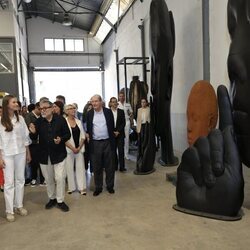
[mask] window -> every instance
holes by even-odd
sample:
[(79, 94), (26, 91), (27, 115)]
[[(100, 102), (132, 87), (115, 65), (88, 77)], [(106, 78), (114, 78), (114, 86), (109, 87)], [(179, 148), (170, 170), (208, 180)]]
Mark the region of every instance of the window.
[[(110, 2), (109, 0), (110, 4), (109, 8), (105, 16), (110, 22), (114, 25), (121, 16), (126, 12), (133, 2), (135, 0), (123, 0), (121, 1), (115, 0), (111, 1)], [(97, 31), (95, 36), (99, 42), (103, 42), (107, 35), (110, 31), (111, 30), (111, 26), (104, 20), (102, 20), (101, 24)], [(119, 13), (119, 18), (118, 16), (118, 9), (120, 6)]]
[(61, 39), (45, 38), (44, 41), (45, 51), (57, 51), (76, 52), (83, 52), (84, 50), (84, 44), (83, 39)]
[(75, 51), (83, 51), (83, 40), (81, 39), (76, 39), (74, 40), (75, 46)]
[(45, 39), (45, 51), (54, 51), (54, 39)]
[(74, 40), (72, 39), (65, 39), (65, 51), (74, 51)]
[(54, 45), (55, 51), (64, 51), (64, 46), (63, 39), (54, 39)]
[(14, 66), (13, 51), (13, 47), (12, 43), (0, 43), (0, 74), (3, 73), (13, 73), (14, 71)]

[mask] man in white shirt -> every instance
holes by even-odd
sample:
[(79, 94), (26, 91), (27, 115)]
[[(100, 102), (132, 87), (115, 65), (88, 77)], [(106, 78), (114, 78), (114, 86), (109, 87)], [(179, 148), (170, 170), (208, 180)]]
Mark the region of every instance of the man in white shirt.
[(130, 120), (133, 116), (133, 113), (132, 108), (130, 104), (125, 102), (125, 96), (124, 92), (120, 92), (119, 95), (119, 97), (118, 108), (123, 110), (125, 114), (126, 125), (125, 128), (125, 149), (124, 147), (125, 153), (125, 157), (128, 161), (129, 159), (129, 137), (130, 125)]
[[(114, 130), (115, 140), (115, 147), (116, 151), (114, 155), (115, 157), (114, 161), (115, 165), (115, 169), (118, 170), (118, 162), (119, 164), (119, 170), (122, 172), (126, 172), (125, 164), (124, 159), (124, 139), (125, 135), (124, 131), (125, 125), (126, 124), (124, 111), (118, 108), (118, 102), (116, 98), (114, 97), (113, 96), (110, 100), (110, 104), (111, 108), (114, 118), (114, 122), (115, 126)], [(117, 150), (118, 152), (118, 156), (120, 157), (117, 157)]]
[(104, 107), (102, 107), (102, 98), (98, 95), (94, 95), (91, 99), (93, 109), (87, 113), (87, 133), (86, 135), (89, 141), (90, 151), (91, 165), (92, 163), (94, 173), (95, 189), (93, 196), (98, 196), (102, 192), (103, 188), (103, 168), (105, 169), (106, 175), (106, 181), (107, 189), (110, 194), (115, 194), (114, 186), (115, 170), (113, 162), (113, 157), (115, 149), (114, 123), (114, 118), (111, 110)]

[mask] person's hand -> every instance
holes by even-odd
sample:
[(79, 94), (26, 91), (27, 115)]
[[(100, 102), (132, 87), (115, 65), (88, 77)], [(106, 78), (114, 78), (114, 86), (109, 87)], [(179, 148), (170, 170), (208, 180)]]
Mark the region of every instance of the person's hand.
[(31, 156), (30, 152), (27, 152), (26, 155), (26, 163), (30, 163), (32, 159)]
[(61, 139), (58, 135), (55, 139), (54, 137), (54, 143), (58, 145), (59, 143), (60, 145)]
[(117, 137), (120, 133), (117, 131), (114, 132), (115, 137)]
[(80, 150), (79, 146), (78, 148), (74, 148), (73, 150), (74, 154), (78, 154)]
[(218, 89), (218, 99), (220, 114), (220, 129), (212, 130), (207, 137), (200, 137), (193, 146), (186, 149), (182, 156), (182, 160), (177, 172), (177, 184), (176, 191), (177, 203), (179, 207), (195, 211), (208, 213), (217, 215), (230, 216), (236, 216), (242, 205), (244, 197), (244, 182), (242, 172), (242, 166), (238, 150), (235, 139), (232, 123), (232, 116), (230, 103), (227, 91), (223, 87)]
[(89, 143), (90, 137), (89, 139), (89, 134), (87, 133), (86, 132), (85, 136), (88, 143)]
[(37, 133), (36, 132), (36, 129), (34, 124), (32, 123), (30, 123), (28, 129), (29, 127), (29, 131), (33, 134)]
[(5, 168), (5, 162), (1, 157), (0, 162), (0, 168)]

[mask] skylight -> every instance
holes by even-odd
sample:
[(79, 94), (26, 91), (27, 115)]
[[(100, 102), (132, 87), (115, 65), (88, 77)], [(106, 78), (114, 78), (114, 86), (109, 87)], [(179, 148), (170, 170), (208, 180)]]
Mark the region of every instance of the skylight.
[[(124, 14), (127, 9), (134, 0), (114, 0), (113, 1), (106, 15), (105, 16), (113, 25), (117, 22), (118, 18), (118, 13), (119, 1), (120, 1), (120, 5), (119, 16), (120, 17)], [(111, 29), (111, 27), (103, 18), (103, 20), (95, 36), (100, 43), (104, 40)]]

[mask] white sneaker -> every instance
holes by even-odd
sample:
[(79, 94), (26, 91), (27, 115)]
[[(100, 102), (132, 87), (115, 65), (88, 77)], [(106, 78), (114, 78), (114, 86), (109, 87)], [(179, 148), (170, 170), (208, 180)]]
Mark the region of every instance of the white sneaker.
[(24, 208), (22, 207), (20, 208), (15, 208), (15, 212), (20, 215), (23, 216), (27, 216), (28, 215), (28, 211)]
[(6, 218), (8, 222), (14, 222), (15, 221), (15, 217), (14, 214), (8, 213), (6, 213)]
[(31, 184), (32, 187), (35, 187), (36, 185), (36, 180), (34, 179), (32, 179)]

